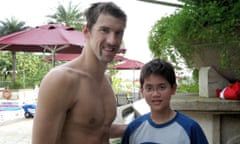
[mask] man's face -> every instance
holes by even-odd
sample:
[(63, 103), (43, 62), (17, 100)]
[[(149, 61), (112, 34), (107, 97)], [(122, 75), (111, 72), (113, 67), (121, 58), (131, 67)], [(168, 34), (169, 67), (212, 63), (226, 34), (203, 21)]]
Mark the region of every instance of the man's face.
[(89, 33), (88, 38), (89, 44), (92, 50), (95, 54), (97, 58), (101, 61), (105, 63), (111, 62), (118, 51), (121, 45), (122, 40), (126, 23), (121, 19), (116, 18), (110, 15), (101, 14), (98, 18), (96, 22)]

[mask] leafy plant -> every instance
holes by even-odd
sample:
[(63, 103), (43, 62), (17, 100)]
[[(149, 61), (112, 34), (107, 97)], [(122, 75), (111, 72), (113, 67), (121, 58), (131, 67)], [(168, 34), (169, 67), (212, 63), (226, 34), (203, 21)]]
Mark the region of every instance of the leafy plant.
[(24, 88), (32, 88), (36, 85), (40, 85), (40, 83), (44, 75), (49, 71), (51, 67), (51, 63), (48, 63), (42, 60), (44, 56), (45, 55), (38, 55), (31, 53), (26, 53), (18, 52), (16, 55), (17, 60), (16, 67), (16, 83), (15, 85), (12, 81), (12, 59), (11, 52), (7, 52), (3, 51), (5, 52), (0, 52), (0, 87), (5, 87), (13, 89)]
[[(238, 55), (240, 48), (240, 34), (239, 36), (240, 28), (240, 16), (239, 18), (240, 0), (181, 0), (186, 4), (182, 8), (177, 10), (174, 14), (168, 16), (161, 19), (155, 24), (150, 33), (149, 40), (149, 45), (150, 49), (155, 57), (160, 57), (165, 59), (168, 57), (170, 57), (172, 61), (177, 63), (178, 59), (175, 54), (178, 53), (186, 60), (188, 66), (192, 67), (193, 61), (193, 56), (194, 52), (202, 51), (201, 50), (202, 47), (214, 49), (219, 52), (221, 60), (220, 61), (222, 68), (231, 67), (236, 67), (236, 66), (231, 63), (233, 61), (238, 61)], [(240, 65), (236, 65), (238, 66), (235, 69), (240, 71)]]
[(78, 4), (74, 4), (70, 1), (66, 7), (62, 4), (59, 3), (55, 10), (55, 13), (51, 15), (47, 15), (47, 17), (51, 19), (51, 21), (55, 22), (56, 23), (61, 23), (65, 25), (73, 28), (80, 31), (82, 30), (82, 26), (84, 22), (83, 13), (82, 13), (80, 8)]

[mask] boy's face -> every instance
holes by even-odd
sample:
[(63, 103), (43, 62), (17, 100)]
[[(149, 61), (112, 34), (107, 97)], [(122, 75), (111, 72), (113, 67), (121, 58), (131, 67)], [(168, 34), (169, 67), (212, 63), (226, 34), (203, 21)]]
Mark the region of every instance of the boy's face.
[(170, 109), (170, 100), (172, 95), (175, 94), (176, 90), (176, 85), (175, 85), (172, 87), (166, 79), (160, 76), (151, 74), (148, 78), (147, 76), (144, 80), (143, 88), (142, 86), (141, 92), (147, 103), (150, 107), (151, 111), (162, 112), (162, 111)]

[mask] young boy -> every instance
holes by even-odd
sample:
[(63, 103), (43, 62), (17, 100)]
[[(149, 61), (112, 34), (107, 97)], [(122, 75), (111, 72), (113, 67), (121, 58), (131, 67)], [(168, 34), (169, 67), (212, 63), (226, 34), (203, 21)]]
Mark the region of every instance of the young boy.
[(169, 63), (160, 59), (154, 59), (143, 66), (141, 71), (140, 78), (140, 90), (147, 103), (150, 107), (151, 112), (144, 115), (136, 119), (128, 125), (128, 127), (126, 130), (122, 139), (122, 144), (209, 144), (204, 133), (200, 126), (197, 122), (185, 115), (177, 111), (171, 109), (170, 102), (171, 96), (175, 94), (177, 86), (175, 72), (173, 66)]

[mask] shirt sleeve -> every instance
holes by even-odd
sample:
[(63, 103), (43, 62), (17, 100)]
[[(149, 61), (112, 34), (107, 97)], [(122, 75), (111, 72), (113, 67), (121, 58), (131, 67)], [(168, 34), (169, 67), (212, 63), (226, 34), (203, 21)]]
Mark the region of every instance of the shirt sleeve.
[(124, 134), (121, 140), (121, 144), (129, 144), (129, 137), (130, 135), (129, 126), (124, 133)]
[(191, 131), (191, 144), (208, 144), (207, 138), (206, 137), (202, 129), (198, 123), (194, 123), (192, 126)]
[(140, 117), (139, 117), (131, 122), (129, 124), (123, 135), (121, 142), (121, 144), (129, 144), (130, 142), (130, 138), (131, 136), (134, 132), (144, 121), (148, 119), (150, 114), (148, 113), (144, 115)]

